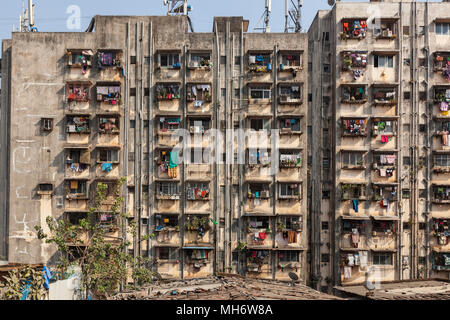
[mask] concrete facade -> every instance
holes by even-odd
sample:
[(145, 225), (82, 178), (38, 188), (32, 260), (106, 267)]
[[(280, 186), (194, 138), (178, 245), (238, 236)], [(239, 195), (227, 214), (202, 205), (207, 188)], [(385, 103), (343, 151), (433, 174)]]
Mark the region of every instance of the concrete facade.
[[(320, 217), (314, 225), (317, 232), (312, 245), (312, 278), (317, 280), (316, 286), (327, 287), (330, 283), (341, 285), (369, 282), (400, 280), (434, 277), (449, 278), (444, 254), (448, 253), (446, 227), (450, 212), (446, 193), (449, 182), (447, 155), (447, 148), (442, 145), (446, 138), (446, 111), (440, 111), (446, 108), (445, 91), (449, 87), (448, 80), (443, 74), (450, 45), (450, 36), (440, 29), (448, 27), (450, 3), (430, 3), (392, 0), (354, 3), (338, 1), (331, 11), (319, 11), (309, 31), (310, 66), (312, 97), (310, 112), (313, 133), (310, 146), (313, 178), (321, 175), (322, 183), (313, 184), (311, 218)], [(357, 27), (368, 23), (364, 33)], [(320, 240), (320, 248), (313, 247)]]
[[(260, 278), (287, 280), (289, 271), (295, 272), (303, 282), (307, 282), (307, 170), (303, 152), (306, 148), (307, 84), (307, 34), (247, 34), (248, 21), (238, 17), (215, 17), (213, 33), (188, 33), (187, 17), (162, 17), (96, 16), (86, 33), (13, 33), (12, 39), (3, 41), (2, 76), (2, 146), (9, 145), (2, 154), (7, 165), (2, 167), (2, 181), (6, 181), (6, 192), (2, 192), (1, 251), (11, 263), (43, 263), (56, 261), (55, 249), (37, 239), (34, 226), (39, 225), (45, 229), (47, 216), (75, 221), (88, 210), (97, 182), (105, 182), (113, 188), (120, 177), (127, 176), (127, 183), (123, 187), (124, 204), (123, 209), (138, 226), (137, 237), (114, 227), (114, 221), (109, 221), (106, 208), (101, 217), (111, 236), (133, 240), (132, 253), (159, 261), (154, 269), (167, 278), (198, 278), (221, 272), (234, 272)], [(173, 167), (170, 157), (178, 151), (183, 163)], [(280, 170), (271, 175), (270, 166), (281, 159)], [(258, 137), (256, 131), (279, 129), (264, 137)], [(187, 134), (174, 138), (175, 129), (186, 129)], [(209, 163), (195, 154), (221, 159)], [(253, 133), (238, 134), (238, 129), (254, 128)], [(210, 135), (207, 129), (218, 129)]]

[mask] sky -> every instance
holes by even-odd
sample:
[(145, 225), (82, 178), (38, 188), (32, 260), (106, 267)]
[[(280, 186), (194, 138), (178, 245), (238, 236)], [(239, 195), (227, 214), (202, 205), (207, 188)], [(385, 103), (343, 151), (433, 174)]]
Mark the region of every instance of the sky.
[[(35, 24), (40, 32), (64, 32), (85, 31), (91, 19), (95, 15), (165, 15), (167, 11), (161, 0), (33, 0), (36, 5), (35, 14)], [(242, 16), (250, 21), (248, 32), (262, 32), (253, 28), (262, 26), (265, 0), (188, 0), (194, 10), (190, 13), (193, 23), (195, 32), (212, 32), (213, 16)], [(22, 0), (0, 0), (0, 39), (10, 39), (13, 26), (18, 27), (22, 6)], [(329, 9), (328, 0), (304, 0), (302, 15), (302, 21), (303, 31), (307, 31), (318, 10), (323, 9)], [(271, 32), (284, 32), (284, 0), (272, 0)], [(73, 5), (80, 7), (81, 29), (68, 29), (67, 22), (70, 15), (67, 11)], [(369, 0), (345, 0), (349, 2), (366, 2)], [(24, 5), (27, 6), (27, 0)]]

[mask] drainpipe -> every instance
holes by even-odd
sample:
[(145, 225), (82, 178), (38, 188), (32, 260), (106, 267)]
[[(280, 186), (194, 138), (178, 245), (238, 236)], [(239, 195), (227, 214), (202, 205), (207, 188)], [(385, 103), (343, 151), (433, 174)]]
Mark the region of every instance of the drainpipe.
[[(277, 108), (278, 86), (278, 75), (277, 71), (278, 57), (278, 45), (275, 45), (273, 50), (272, 73), (273, 78), (272, 101), (272, 115), (273, 113), (272, 129), (274, 133), (277, 128)], [(275, 248), (276, 224), (277, 211), (276, 210), (277, 206), (278, 192), (277, 194), (278, 188), (276, 177), (277, 179), (277, 175), (275, 172), (273, 175), (273, 188), (272, 186), (273, 194), (273, 214), (274, 218), (272, 218), (272, 232), (271, 236), (273, 241), (272, 247)], [(271, 141), (272, 149), (271, 147), (272, 157), (274, 152), (276, 157), (278, 154), (279, 141), (275, 139), (279, 136), (276, 134), (271, 136)], [(277, 251), (274, 250), (272, 255), (272, 276), (274, 280), (276, 276), (276, 267)]]
[[(240, 63), (239, 86), (239, 125), (238, 148), (238, 170), (239, 174), (238, 181), (239, 185), (238, 192), (238, 224), (237, 237), (238, 241), (242, 241), (245, 233), (243, 231), (243, 189), (243, 185), (244, 165), (239, 163), (239, 156), (243, 151), (244, 145), (243, 141), (242, 141), (244, 137), (241, 131), (242, 131), (244, 127), (243, 118), (243, 96), (244, 92), (243, 87), (243, 76), (244, 72), (243, 68), (244, 60), (244, 40), (243, 31), (244, 27), (242, 22), (241, 26), (240, 35)], [(237, 272), (242, 275), (243, 274), (242, 261), (242, 257), (240, 252), (238, 252), (238, 261)], [(234, 154), (233, 157), (234, 160)]]
[[(220, 48), (218, 30), (216, 21), (214, 29), (215, 33), (216, 55), (214, 80), (214, 93), (215, 101), (214, 105), (215, 113), (215, 126), (216, 130), (220, 129), (219, 114), (219, 89), (220, 81), (219, 83), (220, 75)], [(217, 161), (213, 164), (214, 168), (214, 177), (215, 181), (214, 194), (214, 217), (215, 221), (218, 221), (218, 211), (219, 179), (218, 174), (220, 173)], [(215, 234), (214, 241), (215, 245), (214, 264), (213, 266), (214, 274), (216, 274), (218, 266), (219, 242), (219, 227), (214, 225)]]
[(401, 157), (403, 130), (403, 125), (401, 109), (402, 103), (400, 102), (403, 98), (402, 94), (402, 83), (403, 75), (402, 77), (403, 55), (402, 47), (403, 39), (401, 33), (403, 29), (402, 8), (402, 2), (399, 5), (400, 18), (399, 22), (400, 24), (398, 33), (399, 35), (399, 48), (398, 69), (399, 84), (397, 90), (398, 100), (399, 102), (397, 106), (397, 114), (400, 115), (398, 119), (398, 128), (397, 143), (398, 147), (397, 158), (398, 165), (397, 174), (398, 187), (397, 194), (397, 208), (399, 217), (398, 224), (398, 246), (397, 261), (399, 273), (399, 279), (402, 280), (403, 278), (403, 269), (402, 256), (403, 244), (402, 246), (403, 229), (402, 214), (403, 216), (402, 193), (402, 172)]
[[(181, 169), (181, 187), (180, 198), (181, 206), (182, 222), (182, 226), (180, 226), (180, 233), (182, 241), (182, 248), (184, 247), (185, 226), (186, 216), (186, 191), (185, 193), (186, 185), (186, 171), (185, 169), (187, 164), (184, 161), (183, 164), (180, 169)], [(183, 102), (182, 103), (183, 111), (182, 115), (183, 121), (183, 128), (187, 129), (187, 124), (186, 115), (187, 111), (186, 88), (186, 72), (187, 68), (186, 49), (186, 45), (183, 45), (182, 58), (182, 66), (183, 64), (182, 73), (182, 83), (181, 88), (183, 88), (181, 97)], [(184, 279), (185, 259), (185, 251), (181, 248), (181, 279)], [(183, 158), (186, 159), (186, 153), (188, 150), (189, 146), (186, 145), (186, 140), (183, 136)]]
[(426, 186), (427, 194), (425, 210), (425, 218), (426, 228), (425, 233), (426, 241), (426, 245), (425, 249), (426, 251), (425, 258), (426, 256), (425, 269), (425, 277), (428, 278), (431, 276), (431, 272), (429, 263), (430, 247), (430, 223), (431, 203), (430, 198), (429, 185), (431, 178), (431, 163), (433, 159), (431, 147), (432, 147), (431, 139), (430, 128), (432, 124), (432, 106), (429, 105), (429, 101), (430, 97), (429, 94), (430, 64), (429, 60), (430, 56), (429, 35), (429, 27), (428, 29), (429, 21), (429, 15), (428, 1), (425, 4), (425, 39), (426, 61), (426, 82), (425, 80), (426, 88), (425, 86), (426, 94), (426, 116), (427, 120), (426, 131), (427, 137), (426, 141), (427, 155), (426, 160), (427, 166), (427, 170), (426, 177), (427, 175)]
[[(126, 31), (126, 47), (125, 64), (126, 68), (125, 73), (125, 100), (123, 134), (124, 138), (123, 153), (122, 157), (123, 169), (123, 176), (128, 177), (128, 141), (129, 119), (129, 67), (130, 45), (130, 22), (127, 22)], [(122, 191), (125, 200), (123, 204), (123, 213), (128, 215), (128, 178), (127, 180), (122, 187)], [(122, 233), (123, 243), (127, 242), (127, 217), (122, 220)], [(123, 289), (125, 284), (123, 280), (120, 286), (121, 292)], [(127, 253), (127, 249), (128, 248), (124, 247), (124, 253)]]
[(153, 162), (154, 156), (153, 152), (154, 148), (154, 143), (153, 115), (153, 89), (152, 85), (153, 75), (153, 45), (152, 41), (153, 37), (152, 31), (152, 21), (150, 21), (148, 30), (149, 34), (148, 38), (149, 42), (148, 80), (149, 95), (148, 98), (148, 118), (147, 141), (148, 163), (148, 202), (147, 200), (148, 212), (147, 235), (148, 236), (147, 245), (147, 258), (148, 258), (154, 261), (155, 259), (155, 254), (153, 246), (152, 241), (149, 236), (150, 236), (153, 225), (154, 227), (153, 206), (154, 200), (153, 187), (154, 187), (153, 180)]

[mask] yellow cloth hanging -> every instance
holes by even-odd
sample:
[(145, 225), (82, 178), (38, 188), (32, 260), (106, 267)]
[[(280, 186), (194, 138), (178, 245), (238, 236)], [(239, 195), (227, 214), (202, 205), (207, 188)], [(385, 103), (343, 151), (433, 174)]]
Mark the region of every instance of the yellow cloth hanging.
[(75, 181), (71, 181), (70, 186), (71, 189), (78, 189), (78, 181), (74, 180)]
[(442, 111), (441, 114), (443, 116), (448, 116), (449, 115), (449, 111)]

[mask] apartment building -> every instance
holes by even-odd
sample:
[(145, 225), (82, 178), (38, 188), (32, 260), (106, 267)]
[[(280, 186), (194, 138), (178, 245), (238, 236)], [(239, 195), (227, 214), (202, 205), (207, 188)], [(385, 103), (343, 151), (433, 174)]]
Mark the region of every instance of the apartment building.
[(311, 277), (314, 285), (325, 290), (331, 286), (360, 283), (434, 277), (449, 278), (448, 223), (450, 216), (448, 196), (450, 181), (448, 167), (448, 100), (450, 92), (448, 61), (450, 47), (449, 20), (450, 2), (385, 1), (353, 2), (338, 1), (332, 9), (319, 11), (309, 31), (309, 50), (311, 58), (309, 67), (311, 96), (309, 125), (312, 133), (309, 151), (312, 161), (311, 201), (310, 212), (312, 221), (311, 264)]
[(113, 241), (130, 240), (132, 244), (130, 252), (156, 261), (155, 270), (166, 278), (197, 278), (220, 272), (233, 272), (260, 278), (289, 280), (289, 272), (295, 272), (303, 282), (307, 282), (307, 167), (304, 159), (306, 144), (308, 43), (306, 34), (248, 33), (248, 22), (240, 17), (215, 17), (212, 33), (189, 32), (187, 18), (180, 16), (96, 16), (85, 33), (12, 33), (12, 39), (2, 42), (1, 136), (2, 140), (2, 176), (7, 191), (1, 194), (2, 211), (1, 254), (10, 263), (53, 263), (59, 258), (54, 249), (37, 238), (33, 227), (38, 224), (46, 230), (45, 218), (66, 219), (75, 224), (88, 213), (98, 182), (106, 183), (111, 200), (121, 177), (127, 177), (121, 191), (125, 199), (122, 210), (128, 214), (127, 224), (136, 223), (139, 231), (134, 235), (121, 228), (110, 212), (110, 200), (98, 217)]

